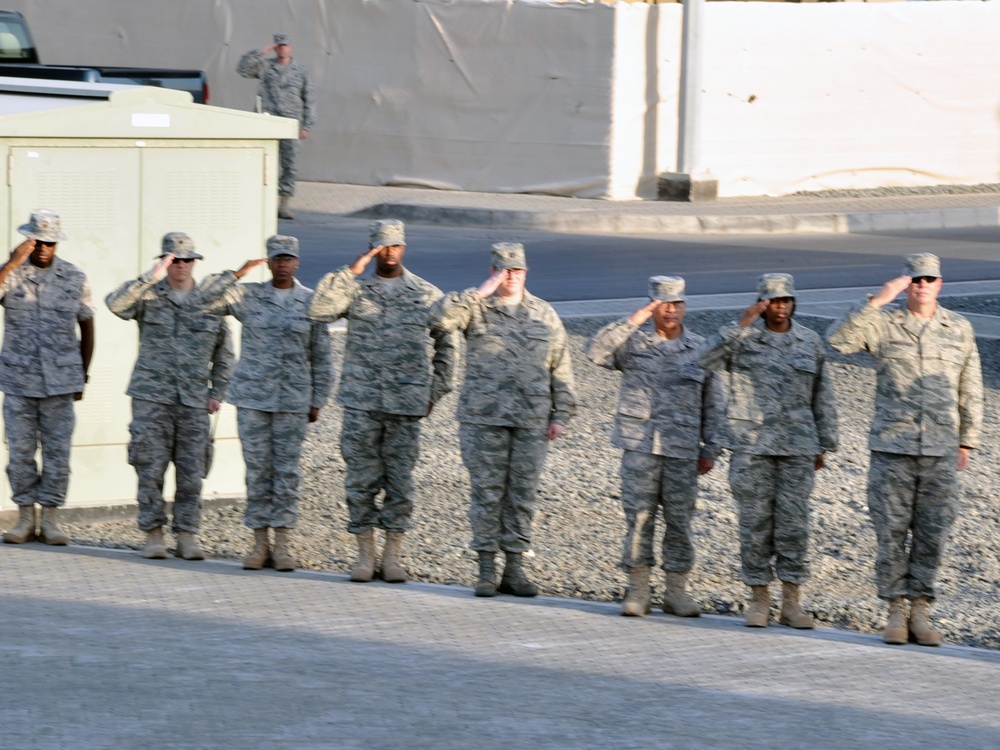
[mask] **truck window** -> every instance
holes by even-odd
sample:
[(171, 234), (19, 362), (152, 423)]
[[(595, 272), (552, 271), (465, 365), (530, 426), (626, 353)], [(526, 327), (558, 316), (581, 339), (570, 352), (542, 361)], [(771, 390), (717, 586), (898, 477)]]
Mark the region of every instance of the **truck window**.
[(6, 61), (37, 62), (37, 58), (33, 41), (26, 26), (20, 19), (0, 16), (0, 60)]

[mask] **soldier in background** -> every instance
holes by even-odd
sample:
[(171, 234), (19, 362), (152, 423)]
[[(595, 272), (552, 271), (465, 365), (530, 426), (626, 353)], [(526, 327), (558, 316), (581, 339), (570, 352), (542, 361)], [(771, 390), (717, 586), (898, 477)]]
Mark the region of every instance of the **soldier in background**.
[[(260, 80), (259, 93), (261, 112), (296, 119), (300, 122), (299, 140), (284, 139), (279, 142), (280, 172), (279, 177), (279, 218), (294, 219), (289, 205), (290, 199), (295, 193), (295, 184), (297, 172), (297, 160), (302, 141), (307, 138), (315, 123), (316, 115), (316, 101), (312, 83), (306, 68), (292, 59), (292, 46), (288, 34), (276, 33), (273, 44), (261, 50), (251, 50), (242, 56), (236, 70), (242, 77)], [(273, 51), (276, 57), (265, 58)]]
[(147, 535), (142, 557), (161, 560), (167, 556), (162, 527), (168, 523), (162, 483), (169, 462), (174, 462), (176, 483), (172, 529), (176, 538), (176, 555), (187, 560), (205, 559), (198, 542), (203, 502), (201, 493), (210, 442), (210, 415), (215, 414), (224, 400), (235, 361), (229, 327), (224, 318), (203, 313), (192, 301), (194, 263), (204, 257), (195, 251), (193, 240), (183, 232), (171, 232), (164, 235), (158, 262), (138, 279), (127, 281), (107, 296), (106, 304), (113, 314), (125, 320), (137, 320), (140, 333), (139, 352), (127, 392), (133, 401), (128, 456), (138, 475), (138, 527)]
[[(432, 318), (444, 331), (462, 331), (467, 343), (465, 379), (458, 408), (462, 457), (471, 479), (471, 500), (469, 514), (473, 534), (472, 547), (479, 555), (479, 578), (475, 588), (476, 596), (495, 596), (497, 592), (529, 597), (537, 595), (537, 586), (526, 578), (522, 565), (522, 554), (530, 549), (536, 490), (547, 452), (547, 443), (563, 435), (577, 404), (565, 329), (551, 305), (524, 290), (527, 268), (522, 244), (502, 243), (492, 246), (491, 276), (476, 289), (450, 293), (435, 303)], [(495, 556), (498, 549), (504, 550), (506, 560), (499, 588), (495, 580)]]
[[(690, 527), (697, 494), (697, 477), (710, 472), (720, 451), (717, 438), (725, 405), (719, 375), (706, 372), (694, 360), (695, 350), (704, 339), (683, 327), (686, 307), (683, 278), (656, 276), (649, 278), (650, 302), (629, 316), (605, 326), (590, 339), (586, 354), (595, 364), (624, 373), (611, 443), (624, 450), (620, 469), (622, 501), (627, 527), (621, 563), (629, 578), (629, 589), (621, 611), (624, 616), (643, 616), (650, 611), (650, 572), (656, 561), (653, 545), (657, 510), (662, 507), (664, 528), (662, 551), (665, 586), (662, 609), (670, 615), (699, 617), (701, 608), (686, 591), (687, 578), (695, 559)], [(652, 332), (640, 328), (651, 318), (654, 324)]]
[[(964, 317), (939, 306), (937, 301), (942, 285), (940, 261), (934, 254), (920, 253), (905, 257), (903, 275), (884, 284), (877, 294), (864, 301), (831, 326), (827, 334), (831, 347), (845, 354), (866, 350), (875, 358), (877, 379), (875, 413), (868, 442), (871, 453), (867, 499), (877, 539), (876, 577), (879, 597), (889, 603), (888, 621), (883, 636), (886, 643), (903, 645), (910, 638), (924, 646), (939, 646), (942, 635), (930, 625), (929, 608), (936, 595), (934, 584), (947, 536), (958, 512), (958, 472), (968, 467), (971, 451), (977, 447), (983, 418), (983, 387), (980, 360), (972, 326)], [(906, 304), (890, 305), (902, 291), (906, 296)], [(912, 601), (907, 615), (906, 598)]]
[[(0, 269), (0, 303), (4, 308), (3, 348), (0, 357), (0, 389), (5, 393), (3, 411), (9, 458), (7, 473), (19, 513), (16, 525), (2, 535), (4, 543), (24, 543), (37, 538), (50, 545), (67, 545), (69, 540), (56, 523), (57, 509), (65, 503), (70, 471), (70, 453), (75, 419), (73, 402), (82, 399), (94, 345), (93, 306), (85, 274), (74, 265), (56, 256), (57, 243), (66, 240), (58, 214), (46, 209), (33, 212), (28, 223), (17, 228), (27, 239), (14, 249), (9, 260)], [(41, 521), (37, 531), (34, 504), (41, 505)], [(40, 472), (34, 458), (40, 446), (43, 465)]]
[(758, 301), (749, 307), (738, 320), (724, 326), (700, 348), (698, 363), (707, 369), (729, 373), (728, 432), (722, 445), (732, 451), (729, 482), (738, 507), (743, 581), (752, 589), (752, 599), (745, 622), (748, 627), (767, 627), (770, 616), (769, 584), (775, 573), (782, 582), (781, 624), (800, 629), (812, 629), (814, 619), (801, 607), (799, 586), (808, 579), (809, 497), (813, 489), (815, 472), (825, 465), (825, 452), (837, 450), (836, 403), (826, 366), (823, 342), (816, 333), (794, 322), (795, 294), (793, 279), (789, 274), (771, 273), (758, 278)]
[[(243, 562), (244, 569), (258, 570), (271, 563), (277, 571), (292, 571), (297, 567), (288, 545), (298, 517), (300, 473), (299, 461), (308, 423), (316, 422), (328, 396), (332, 380), (332, 365), (327, 324), (311, 322), (306, 313), (312, 292), (293, 277), (299, 265), (299, 243), (296, 237), (276, 235), (266, 240), (267, 258), (247, 261), (240, 269), (208, 277), (197, 289), (198, 302), (205, 313), (235, 316), (242, 324), (241, 355), (226, 399), (237, 407), (238, 428), (247, 472), (247, 505), (244, 523), (254, 531), (255, 546)], [(271, 282), (236, 283), (254, 269), (266, 263), (272, 275)], [(273, 546), (269, 537), (268, 528), (274, 528)]]
[[(405, 269), (402, 262), (406, 246), (403, 222), (396, 220), (375, 221), (370, 227), (368, 251), (360, 255), (353, 263), (323, 277), (308, 308), (310, 318), (328, 323), (345, 317), (348, 322), (345, 357), (337, 401), (344, 407), (340, 450), (346, 465), (345, 486), (350, 519), (347, 530), (357, 539), (358, 559), (350, 574), (351, 581), (371, 582), (376, 572), (374, 528), (386, 531), (381, 563), (381, 578), (390, 583), (406, 582), (407, 574), (399, 559), (404, 534), (410, 527), (414, 490), (412, 473), (418, 459), (421, 418), (430, 414), (435, 404), (453, 388), (455, 337), (430, 323), (430, 306), (443, 295), (439, 289)], [(375, 273), (360, 277), (374, 259)], [(376, 495), (384, 489), (382, 508), (377, 508)]]

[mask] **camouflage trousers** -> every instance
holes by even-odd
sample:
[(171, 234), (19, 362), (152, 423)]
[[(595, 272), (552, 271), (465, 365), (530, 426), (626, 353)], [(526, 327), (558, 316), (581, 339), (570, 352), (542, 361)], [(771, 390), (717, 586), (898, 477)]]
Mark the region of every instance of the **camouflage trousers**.
[(266, 412), (241, 407), (237, 409), (238, 430), (246, 469), (247, 497), (245, 524), (251, 528), (294, 528), (297, 522), (300, 493), (300, 455), (308, 424), (308, 414), (293, 412)]
[(738, 506), (742, 579), (748, 586), (767, 585), (776, 575), (782, 581), (799, 584), (809, 579), (808, 549), (810, 510), (809, 501), (815, 479), (815, 456), (771, 456), (734, 452), (731, 458), (729, 477), (730, 487)]
[(658, 508), (662, 508), (664, 531), (661, 548), (663, 561), (662, 567), (665, 571), (686, 572), (693, 567), (694, 553), (690, 529), (697, 493), (697, 459), (679, 459), (625, 450), (620, 469), (622, 503), (627, 525), (621, 564), (624, 570), (628, 571), (634, 568), (655, 566), (656, 561), (653, 549), (654, 535)]
[[(5, 394), (3, 408), (4, 422), (9, 458), (7, 473), (11, 487), (13, 502), (20, 506), (39, 504), (43, 506), (58, 507), (64, 505), (69, 482), (71, 441), (75, 422), (73, 393), (41, 398), (27, 397)], [(34, 457), (40, 445), (42, 456), (42, 467), (40, 473)]]
[(172, 530), (199, 533), (203, 502), (201, 494), (202, 481), (206, 471), (206, 455), (209, 439), (209, 416), (205, 407), (191, 407), (180, 404), (163, 404), (141, 399), (132, 399), (132, 422), (129, 428), (131, 437), (128, 449), (128, 462), (136, 469), (138, 480), (138, 528), (145, 533), (166, 525), (168, 521), (163, 493), (164, 476), (169, 463), (173, 462), (175, 470), (175, 488)]
[[(348, 532), (357, 534), (371, 528), (380, 528), (390, 531), (407, 531), (410, 527), (410, 519), (413, 509), (414, 484), (412, 474), (419, 456), (419, 442), (421, 422), (419, 417), (345, 408), (341, 436), (341, 454), (346, 464), (345, 485), (349, 515)], [(385, 490), (381, 509), (377, 508), (376, 497), (381, 490)]]
[(547, 428), (520, 428), (462, 423), (459, 432), (462, 460), (470, 475), (471, 496), (468, 514), (473, 536), (471, 548), (477, 551), (525, 552), (530, 546), (536, 492), (548, 448)]
[(301, 140), (283, 139), (279, 141), (279, 156), (280, 168), (278, 184), (280, 196), (293, 196), (295, 192), (295, 185), (297, 177), (297, 163), (299, 152), (301, 148)]
[(918, 456), (872, 452), (868, 486), (868, 503), (877, 538), (876, 577), (879, 598), (889, 600), (900, 597), (935, 599), (934, 584), (948, 533), (957, 515), (958, 505), (957, 454), (942, 457)]

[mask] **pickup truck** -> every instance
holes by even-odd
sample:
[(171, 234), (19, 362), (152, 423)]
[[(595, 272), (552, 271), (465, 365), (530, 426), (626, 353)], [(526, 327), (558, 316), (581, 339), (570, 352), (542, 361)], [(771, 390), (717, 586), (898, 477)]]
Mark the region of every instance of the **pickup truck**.
[(205, 72), (197, 70), (168, 70), (160, 69), (86, 66), (54, 66), (41, 64), (35, 45), (26, 21), (20, 12), (0, 10), (0, 76), (4, 75), (24, 78), (34, 78), (156, 86), (190, 92), (196, 103), (208, 103), (209, 89)]

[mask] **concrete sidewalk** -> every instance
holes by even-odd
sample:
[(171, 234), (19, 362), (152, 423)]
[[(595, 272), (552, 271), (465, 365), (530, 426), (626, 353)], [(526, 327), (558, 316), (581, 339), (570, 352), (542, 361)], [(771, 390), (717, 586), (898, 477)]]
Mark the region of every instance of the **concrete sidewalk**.
[(480, 193), (397, 187), (363, 186), (300, 182), (292, 206), (309, 221), (339, 218), (398, 218), (408, 222), (497, 229), (571, 233), (676, 234), (863, 233), (967, 227), (1000, 227), (1000, 193), (936, 193), (856, 198), (781, 197), (777, 198), (729, 198), (707, 203), (644, 201), (618, 202), (537, 195)]
[(875, 636), (832, 631), (748, 630), (735, 618), (705, 616), (692, 621), (655, 613), (644, 619), (620, 618), (617, 605), (557, 600), (476, 599), (468, 589), (424, 584), (351, 584), (338, 574), (246, 572), (230, 562), (144, 561), (134, 552), (29, 545), (0, 547), (0, 677), (4, 686), (1, 735), (6, 748), (458, 748), (800, 748), (991, 748), (1000, 747), (1000, 712), (996, 711), (995, 686), (1000, 677), (1000, 653), (960, 647), (887, 647)]

